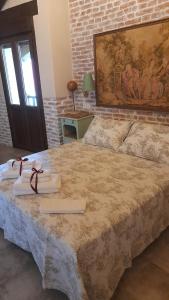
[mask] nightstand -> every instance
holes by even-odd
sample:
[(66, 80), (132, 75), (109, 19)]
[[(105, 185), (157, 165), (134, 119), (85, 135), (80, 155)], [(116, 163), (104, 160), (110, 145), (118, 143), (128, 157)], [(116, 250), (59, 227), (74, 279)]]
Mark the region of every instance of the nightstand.
[(94, 117), (95, 116), (88, 113), (89, 112), (79, 111), (72, 111), (74, 112), (70, 112), (60, 115), (62, 130), (63, 138), (63, 142), (66, 143), (73, 142), (71, 141), (82, 139), (89, 126)]

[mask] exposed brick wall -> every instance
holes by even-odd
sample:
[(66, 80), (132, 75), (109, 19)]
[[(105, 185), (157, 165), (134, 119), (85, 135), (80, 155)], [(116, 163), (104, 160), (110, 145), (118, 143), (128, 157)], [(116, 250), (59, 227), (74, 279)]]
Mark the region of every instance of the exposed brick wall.
[(43, 98), (44, 108), (45, 118), (46, 124), (46, 128), (48, 143), (48, 147), (51, 148), (59, 144), (60, 133), (58, 129), (57, 109), (56, 102), (57, 102), (56, 98), (45, 98), (44, 100)]
[[(61, 98), (44, 98), (43, 100), (45, 117), (46, 123), (46, 127), (48, 143), (49, 148), (55, 147), (59, 145), (62, 140), (61, 126), (59, 118), (59, 115), (67, 110), (71, 110), (72, 108), (72, 99), (69, 97), (63, 97)], [(5, 100), (4, 95), (0, 95), (0, 144), (3, 144), (11, 146), (12, 145), (12, 141), (9, 124)]]
[(62, 137), (61, 126), (60, 122), (59, 115), (63, 113), (67, 110), (67, 111), (72, 109), (72, 99), (69, 97), (62, 97), (58, 98), (43, 98), (45, 116), (46, 124), (46, 128), (49, 148), (55, 147), (59, 145), (62, 141)]
[(85, 72), (94, 72), (93, 34), (94, 34), (127, 26), (165, 18), (169, 16), (169, 0), (69, 0), (72, 44), (73, 62), (73, 69), (74, 79), (78, 81), (79, 85), (79, 90), (76, 94), (76, 109), (84, 109), (87, 105), (90, 110), (96, 114), (101, 114), (110, 115), (116, 118), (131, 118), (163, 123), (169, 123), (169, 113), (161, 113), (130, 110), (96, 107), (96, 99), (94, 93), (87, 98), (85, 98), (80, 90), (83, 76)]
[(12, 140), (10, 130), (8, 118), (6, 104), (5, 99), (3, 94), (4, 93), (0, 94), (0, 143), (3, 144), (12, 146)]

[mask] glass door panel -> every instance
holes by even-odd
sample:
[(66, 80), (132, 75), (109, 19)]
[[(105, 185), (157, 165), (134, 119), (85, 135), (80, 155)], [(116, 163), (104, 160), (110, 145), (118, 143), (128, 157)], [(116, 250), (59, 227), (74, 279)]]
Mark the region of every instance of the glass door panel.
[(35, 86), (33, 71), (31, 54), (30, 52), (30, 48), (29, 41), (23, 41), (18, 43), (19, 55), (22, 73), (24, 87), (25, 99), (25, 104), (28, 105), (26, 106), (37, 107), (37, 98)]
[(14, 63), (12, 48), (10, 45), (3, 45), (1, 48), (3, 61), (4, 65), (5, 73), (8, 89), (10, 103), (14, 105), (20, 105), (20, 101), (18, 89), (17, 83), (15, 70)]
[(0, 60), (1, 72), (5, 95), (12, 137), (14, 147), (30, 150), (31, 152), (43, 150), (47, 148), (47, 143), (45, 123), (41, 90), (39, 73), (38, 64), (34, 34), (30, 33), (5, 39), (0, 44)]

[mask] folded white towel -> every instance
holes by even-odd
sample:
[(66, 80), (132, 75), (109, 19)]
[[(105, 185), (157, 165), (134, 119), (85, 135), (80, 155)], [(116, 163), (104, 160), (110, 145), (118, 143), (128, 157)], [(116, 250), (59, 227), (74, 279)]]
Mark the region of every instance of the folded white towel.
[[(51, 174), (49, 170), (43, 170), (43, 173), (38, 174), (38, 182), (41, 183), (48, 182), (53, 179), (52, 178)], [(21, 179), (22, 183), (29, 183), (30, 181), (31, 176), (33, 172), (32, 170), (25, 170), (22, 172)], [(34, 179), (33, 181), (35, 180), (35, 176), (34, 175)]]
[[(20, 167), (21, 162), (14, 159), (11, 159), (7, 161), (7, 164), (9, 168), (14, 169), (19, 169)], [(24, 169), (30, 169), (34, 167), (35, 167), (36, 164), (36, 160), (29, 160), (27, 161), (23, 161), (22, 164)], [(14, 163), (14, 165), (12, 164)], [(13, 165), (13, 168), (12, 166)]]
[[(0, 173), (0, 177), (2, 180), (9, 179), (15, 179), (19, 177), (20, 175), (20, 168), (15, 168), (9, 167), (8, 162), (4, 167)], [(34, 164), (36, 169), (40, 169), (42, 165), (43, 164), (39, 161), (33, 161), (35, 162)], [(24, 164), (22, 168), (23, 171), (22, 172), (28, 168), (28, 167), (29, 166)], [(30, 165), (30, 169), (32, 169), (32, 165)]]
[(41, 213), (56, 214), (81, 214), (85, 212), (86, 206), (86, 200), (84, 199), (75, 200), (65, 199), (55, 199), (51, 198), (53, 199), (42, 199), (40, 202), (40, 211)]
[[(54, 193), (58, 192), (61, 186), (61, 180), (60, 175), (52, 175), (52, 180), (48, 182), (40, 183), (38, 183), (38, 193), (41, 194), (50, 193)], [(22, 183), (21, 176), (20, 179), (19, 177), (15, 183), (14, 183), (13, 187), (13, 191), (14, 195), (18, 196), (21, 195), (26, 195), (35, 194), (35, 193), (32, 188), (31, 189), (30, 183)]]
[(3, 167), (5, 168), (1, 171), (0, 176), (2, 180), (9, 179), (14, 179), (18, 178), (19, 174), (19, 170), (15, 169), (17, 170), (13, 169), (10, 169), (6, 167)]

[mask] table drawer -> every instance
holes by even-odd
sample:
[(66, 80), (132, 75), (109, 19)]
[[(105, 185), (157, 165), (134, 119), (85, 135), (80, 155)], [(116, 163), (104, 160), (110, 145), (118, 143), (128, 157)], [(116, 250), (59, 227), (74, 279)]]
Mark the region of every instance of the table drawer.
[(63, 124), (66, 125), (74, 125), (75, 126), (76, 125), (76, 121), (71, 119), (62, 119)]

